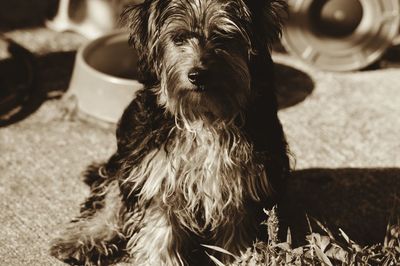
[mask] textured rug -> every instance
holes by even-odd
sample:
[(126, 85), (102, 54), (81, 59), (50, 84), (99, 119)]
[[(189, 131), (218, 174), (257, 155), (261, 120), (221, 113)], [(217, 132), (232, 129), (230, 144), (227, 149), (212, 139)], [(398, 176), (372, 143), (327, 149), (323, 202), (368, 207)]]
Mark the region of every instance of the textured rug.
[[(287, 200), (282, 208), (282, 222), (290, 226), (300, 242), (306, 230), (304, 212), (330, 225), (333, 231), (340, 227), (351, 237), (365, 245), (383, 240), (385, 229), (391, 215), (399, 215), (400, 159), (400, 69), (379, 69), (348, 73), (327, 73), (312, 69), (286, 54), (278, 52), (275, 56), (281, 109), (280, 114), (293, 156), (293, 177), (289, 180)], [(16, 123), (0, 128), (0, 222), (2, 230), (0, 237), (0, 265), (63, 265), (48, 255), (49, 242), (61, 225), (66, 223), (78, 213), (78, 205), (88, 193), (87, 187), (80, 181), (80, 174), (90, 162), (106, 160), (115, 149), (114, 128), (65, 116), (65, 102), (57, 99), (68, 86), (75, 50), (86, 40), (72, 33), (58, 34), (43, 28), (26, 28), (7, 32), (5, 35), (36, 54), (38, 77), (37, 83), (43, 97)], [(0, 42), (0, 66), (7, 66), (7, 44)]]

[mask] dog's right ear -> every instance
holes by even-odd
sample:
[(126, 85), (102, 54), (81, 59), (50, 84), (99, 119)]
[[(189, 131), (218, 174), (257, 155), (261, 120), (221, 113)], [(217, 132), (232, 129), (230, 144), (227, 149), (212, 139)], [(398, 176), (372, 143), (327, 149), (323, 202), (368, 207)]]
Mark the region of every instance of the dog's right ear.
[(123, 12), (121, 16), (121, 20), (122, 24), (128, 28), (130, 33), (129, 44), (137, 50), (139, 54), (147, 54), (148, 35), (148, 28), (150, 12), (151, 4), (152, 1), (146, 0), (138, 4), (132, 4), (127, 6)]
[(121, 19), (122, 24), (127, 27), (130, 33), (129, 40), (129, 44), (135, 48), (139, 58), (138, 65), (139, 81), (147, 85), (151, 85), (157, 81), (153, 57), (152, 44), (156, 39), (155, 34), (153, 29), (154, 23), (151, 21), (153, 16), (151, 14), (152, 6), (157, 0), (145, 0), (140, 3), (127, 6), (122, 14)]

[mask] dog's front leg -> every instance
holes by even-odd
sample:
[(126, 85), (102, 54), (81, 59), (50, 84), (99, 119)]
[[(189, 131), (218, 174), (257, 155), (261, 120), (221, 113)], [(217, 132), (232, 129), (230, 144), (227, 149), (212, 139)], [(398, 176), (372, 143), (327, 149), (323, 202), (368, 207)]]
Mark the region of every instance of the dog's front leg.
[[(145, 206), (137, 206), (131, 215), (131, 219), (128, 219), (125, 226), (129, 225), (131, 228), (130, 238), (127, 244), (126, 249), (131, 258), (133, 265), (141, 266), (148, 265), (172, 266), (187, 265), (187, 262), (182, 250), (188, 247), (183, 247), (184, 241), (187, 237), (186, 233), (177, 226), (173, 221), (173, 217), (170, 210), (166, 207), (158, 203), (154, 200)], [(138, 218), (138, 213), (142, 214), (139, 222)]]

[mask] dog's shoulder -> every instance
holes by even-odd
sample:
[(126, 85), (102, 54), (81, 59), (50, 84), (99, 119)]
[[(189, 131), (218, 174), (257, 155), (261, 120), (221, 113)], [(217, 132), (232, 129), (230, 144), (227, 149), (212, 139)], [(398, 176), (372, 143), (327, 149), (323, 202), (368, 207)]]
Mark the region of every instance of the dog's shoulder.
[(125, 110), (118, 124), (116, 133), (117, 139), (118, 151), (124, 153), (131, 153), (132, 151), (141, 147), (146, 147), (155, 146), (166, 138), (173, 125), (173, 120), (165, 111), (162, 107), (157, 104), (157, 97), (150, 88), (145, 88), (137, 92), (136, 96)]

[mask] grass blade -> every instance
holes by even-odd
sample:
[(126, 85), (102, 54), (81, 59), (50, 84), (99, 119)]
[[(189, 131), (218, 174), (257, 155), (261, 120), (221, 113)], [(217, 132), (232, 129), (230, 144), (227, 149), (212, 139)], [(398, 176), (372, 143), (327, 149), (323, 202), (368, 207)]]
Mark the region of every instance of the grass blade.
[(236, 260), (237, 256), (236, 256), (232, 253), (220, 247), (209, 245), (201, 244), (202, 246), (215, 251), (228, 255), (229, 255), (235, 258)]

